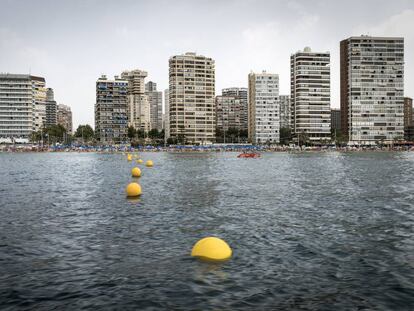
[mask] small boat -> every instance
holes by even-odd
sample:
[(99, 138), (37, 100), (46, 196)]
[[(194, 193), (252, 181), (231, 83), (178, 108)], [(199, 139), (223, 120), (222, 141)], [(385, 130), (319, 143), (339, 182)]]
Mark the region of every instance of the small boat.
[(260, 154), (259, 153), (255, 153), (251, 152), (252, 153), (242, 153), (237, 156), (239, 158), (260, 158)]

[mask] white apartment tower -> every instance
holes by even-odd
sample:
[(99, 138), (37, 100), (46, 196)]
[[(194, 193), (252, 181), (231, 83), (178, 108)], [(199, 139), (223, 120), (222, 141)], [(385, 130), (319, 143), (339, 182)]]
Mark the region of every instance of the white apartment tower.
[(303, 50), (291, 55), (291, 112), (293, 133), (299, 143), (299, 137), (306, 136), (309, 142), (314, 143), (321, 143), (329, 141), (331, 135), (330, 98), (330, 52), (313, 52), (308, 47)]
[(170, 136), (175, 139), (180, 143), (188, 142), (191, 143), (210, 143), (215, 141), (215, 63), (213, 59), (193, 53), (186, 53), (183, 55), (172, 56), (169, 60), (169, 112)]
[(261, 73), (250, 73), (248, 77), (249, 100), (248, 105), (248, 133), (250, 141), (255, 144), (276, 144), (280, 142), (280, 117), (279, 113), (280, 109), (279, 104), (279, 78), (278, 74), (267, 73), (264, 71)]
[(7, 74), (0, 74), (0, 137), (15, 138), (29, 138), (33, 131), (38, 131), (44, 127), (46, 119), (46, 97), (45, 78), (22, 74)]
[(342, 132), (348, 136), (349, 144), (354, 145), (370, 145), (382, 142), (390, 143), (394, 140), (404, 138), (404, 38), (396, 37), (382, 37), (360, 36), (346, 39), (340, 42), (341, 104), (341, 124)]
[(128, 81), (128, 103), (127, 108), (128, 122), (128, 126), (131, 126), (138, 130), (139, 129), (146, 131), (149, 131), (151, 128), (150, 111), (150, 105), (148, 97), (145, 93), (145, 79), (147, 76), (147, 71), (137, 70), (125, 71), (121, 73), (121, 78)]
[(165, 108), (164, 115), (164, 123), (165, 137), (166, 139), (170, 138), (170, 123), (169, 121), (170, 117), (169, 96), (169, 91), (170, 90), (166, 89), (164, 91), (164, 110)]

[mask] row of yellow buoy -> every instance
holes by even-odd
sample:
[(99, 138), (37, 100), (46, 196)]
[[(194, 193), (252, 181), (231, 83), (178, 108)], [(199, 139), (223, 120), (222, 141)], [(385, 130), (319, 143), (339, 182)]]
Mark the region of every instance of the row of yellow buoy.
[[(198, 241), (193, 247), (190, 255), (204, 261), (211, 261), (215, 262), (224, 261), (228, 260), (232, 255), (232, 251), (228, 244), (220, 238), (214, 237), (207, 237)], [(133, 182), (127, 185), (126, 191), (127, 197), (137, 197), (141, 195), (142, 191), (141, 187), (137, 182)], [(131, 171), (131, 176), (137, 178), (141, 176), (141, 171), (139, 167), (133, 167)], [(145, 162), (147, 167), (153, 167), (153, 161), (149, 160)], [(131, 154), (128, 154), (126, 159), (130, 162), (133, 158)], [(135, 163), (143, 163), (143, 159), (137, 159)]]

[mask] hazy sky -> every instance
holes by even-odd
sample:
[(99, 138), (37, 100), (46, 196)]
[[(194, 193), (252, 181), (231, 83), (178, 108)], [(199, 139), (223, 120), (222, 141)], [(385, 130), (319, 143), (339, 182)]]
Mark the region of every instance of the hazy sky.
[(0, 0), (0, 72), (29, 73), (45, 77), (47, 86), (53, 88), (57, 102), (72, 106), (74, 126), (85, 123), (94, 124), (95, 82), (102, 73), (111, 77), (127, 69), (142, 69), (149, 72), (148, 79), (158, 83), (159, 91), (168, 87), (168, 58), (191, 50), (216, 60), (216, 94), (220, 94), (222, 88), (235, 86), (246, 87), (248, 72), (266, 70), (280, 75), (280, 94), (290, 94), (290, 55), (308, 45), (315, 51), (331, 51), (331, 107), (339, 107), (339, 41), (353, 35), (403, 36), (405, 40), (405, 96), (414, 96), (414, 0), (377, 1), (371, 0), (306, 0), (302, 1), (226, 0), (182, 1), (178, 0), (124, 1), (87, 0), (47, 1), (38, 0), (28, 1)]

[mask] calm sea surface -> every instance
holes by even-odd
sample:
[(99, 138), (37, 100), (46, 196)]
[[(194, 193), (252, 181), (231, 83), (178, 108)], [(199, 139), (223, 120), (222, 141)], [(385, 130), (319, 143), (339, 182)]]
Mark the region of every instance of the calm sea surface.
[[(390, 153), (323, 153), (301, 154), (267, 153), (260, 159), (237, 159), (235, 153), (172, 154), (164, 153), (144, 153), (141, 158), (154, 160), (154, 168), (142, 168), (142, 176), (139, 180), (144, 193), (138, 201), (126, 200), (124, 189), (131, 180), (130, 171), (134, 164), (126, 161), (126, 155), (59, 153), (0, 154), (0, 310), (77, 310), (81, 309), (152, 310), (164, 309), (199, 310), (414, 310), (414, 152)], [(233, 248), (233, 258), (226, 263), (216, 264), (200, 262), (190, 257), (191, 248), (197, 240), (211, 235), (223, 238)]]

